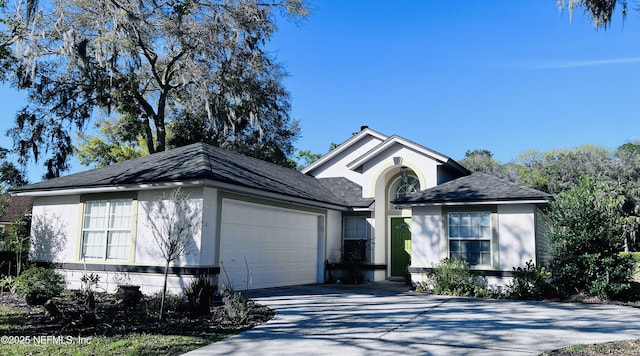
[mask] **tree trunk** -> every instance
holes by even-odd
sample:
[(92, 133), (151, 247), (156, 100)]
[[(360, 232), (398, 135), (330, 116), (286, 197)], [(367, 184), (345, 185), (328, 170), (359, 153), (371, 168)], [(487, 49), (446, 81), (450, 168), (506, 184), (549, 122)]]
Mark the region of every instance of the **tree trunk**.
[(165, 113), (167, 98), (167, 90), (163, 89), (160, 94), (158, 102), (157, 113), (154, 119), (154, 123), (156, 127), (156, 145), (155, 152), (160, 152), (165, 151), (166, 145), (166, 140), (165, 117)]
[(152, 130), (150, 124), (150, 120), (146, 117), (143, 122), (143, 126), (144, 126), (147, 148), (150, 154), (156, 153), (155, 152), (154, 138), (153, 135)]
[(159, 320), (161, 322), (165, 321), (164, 320), (164, 308), (167, 290), (168, 270), (170, 262), (171, 261), (167, 260), (165, 265), (164, 274), (164, 278), (162, 294), (161, 300)]
[(23, 246), (19, 246), (17, 251), (16, 252), (16, 276), (19, 276), (21, 271), (21, 247)]

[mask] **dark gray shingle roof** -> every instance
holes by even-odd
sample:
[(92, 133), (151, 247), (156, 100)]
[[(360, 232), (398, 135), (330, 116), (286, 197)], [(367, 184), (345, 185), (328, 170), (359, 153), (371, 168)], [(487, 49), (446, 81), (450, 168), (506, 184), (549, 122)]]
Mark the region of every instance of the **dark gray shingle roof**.
[(0, 218), (0, 223), (11, 223), (15, 221), (21, 214), (26, 213), (30, 214), (32, 209), (33, 203), (33, 198), (29, 197), (9, 196), (9, 204), (4, 214)]
[(470, 175), (455, 179), (437, 186), (400, 198), (394, 201), (395, 204), (438, 203), (498, 201), (537, 200), (546, 200), (550, 198), (550, 195), (541, 191), (515, 184), (485, 173), (475, 172)]
[(344, 177), (337, 177), (335, 178), (320, 178), (319, 181), (337, 197), (348, 204), (352, 207), (363, 208), (369, 207), (374, 202), (374, 198), (362, 198), (362, 187), (356, 183)]
[(15, 193), (80, 188), (88, 188), (184, 181), (206, 179), (309, 200), (343, 206), (348, 206), (316, 179), (294, 170), (240, 154), (202, 143), (196, 143), (190, 145), (104, 167), (70, 175), (16, 188), (11, 191)]

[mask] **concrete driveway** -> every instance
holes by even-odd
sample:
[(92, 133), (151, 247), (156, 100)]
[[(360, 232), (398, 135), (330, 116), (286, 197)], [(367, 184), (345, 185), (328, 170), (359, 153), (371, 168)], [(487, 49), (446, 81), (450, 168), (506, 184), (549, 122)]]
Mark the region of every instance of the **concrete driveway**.
[(409, 291), (403, 284), (392, 282), (380, 282), (362, 286), (328, 285), (301, 286), (251, 291), (249, 297), (276, 310), (276, 316), (268, 323), (187, 354), (192, 355), (378, 355), (391, 354), (420, 355), (536, 355), (543, 351), (580, 343), (591, 343), (640, 338), (640, 309), (619, 306), (495, 300), (425, 295)]

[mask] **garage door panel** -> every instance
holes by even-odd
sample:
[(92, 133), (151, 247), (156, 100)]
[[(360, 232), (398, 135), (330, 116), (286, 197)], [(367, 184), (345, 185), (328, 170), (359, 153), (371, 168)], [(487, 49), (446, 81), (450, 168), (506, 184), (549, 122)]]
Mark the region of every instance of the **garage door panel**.
[[(290, 210), (228, 200), (224, 200), (221, 230), (220, 259), (234, 289), (245, 289), (250, 281), (250, 288), (260, 288), (310, 283), (316, 283), (318, 264), (318, 219), (316, 215)], [(224, 270), (221, 274), (221, 283), (227, 284)], [(247, 276), (247, 264), (251, 276)]]

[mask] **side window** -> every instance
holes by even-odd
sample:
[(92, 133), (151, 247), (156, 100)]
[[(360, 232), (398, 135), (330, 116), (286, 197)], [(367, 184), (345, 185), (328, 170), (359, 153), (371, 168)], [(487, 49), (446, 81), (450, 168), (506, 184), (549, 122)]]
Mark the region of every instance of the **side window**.
[(472, 265), (491, 265), (491, 247), (492, 239), (491, 212), (453, 212), (448, 214), (449, 257), (465, 261)]
[(367, 259), (367, 245), (369, 237), (369, 226), (366, 216), (351, 216), (343, 218), (343, 251), (345, 256), (350, 255)]
[(82, 240), (81, 259), (126, 260), (129, 258), (131, 235), (132, 203), (132, 199), (120, 199), (118, 200), (111, 200), (89, 201), (85, 202), (84, 207), (82, 233)]

